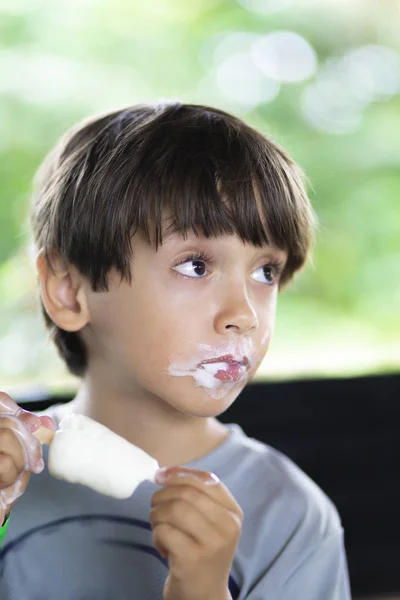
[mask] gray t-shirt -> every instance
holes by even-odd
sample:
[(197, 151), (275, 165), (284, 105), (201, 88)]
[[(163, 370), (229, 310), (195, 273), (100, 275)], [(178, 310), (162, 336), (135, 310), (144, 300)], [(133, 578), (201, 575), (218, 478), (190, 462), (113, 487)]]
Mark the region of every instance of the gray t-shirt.
[[(162, 600), (164, 583), (168, 574), (168, 561), (163, 559), (153, 546), (149, 514), (152, 494), (161, 487), (145, 481), (128, 500), (119, 500), (104, 496), (88, 488), (53, 479), (46, 469), (42, 474), (32, 476), (27, 489), (13, 509), (6, 540), (0, 555), (1, 561), (0, 600)], [(230, 434), (220, 446), (205, 456), (186, 465), (192, 468), (215, 472), (229, 489), (245, 513), (241, 536), (230, 574), (229, 586), (233, 600), (347, 600), (351, 598), (341, 522), (335, 506), (314, 482), (286, 456), (269, 446), (247, 436), (238, 424), (229, 424)]]

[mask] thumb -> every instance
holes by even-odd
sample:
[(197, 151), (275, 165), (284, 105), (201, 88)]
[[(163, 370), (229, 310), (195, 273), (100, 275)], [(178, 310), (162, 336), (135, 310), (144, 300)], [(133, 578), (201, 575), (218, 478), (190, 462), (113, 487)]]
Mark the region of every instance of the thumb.
[(33, 434), (35, 432), (43, 426), (49, 429), (56, 430), (56, 425), (53, 419), (46, 415), (40, 416), (40, 417), (33, 413), (22, 409), (18, 416), (19, 416), (20, 421), (21, 419)]

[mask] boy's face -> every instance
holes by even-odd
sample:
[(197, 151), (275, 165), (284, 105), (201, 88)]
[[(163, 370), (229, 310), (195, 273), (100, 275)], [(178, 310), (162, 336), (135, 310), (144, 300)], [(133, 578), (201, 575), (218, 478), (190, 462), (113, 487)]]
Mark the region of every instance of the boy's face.
[(157, 252), (137, 233), (132, 240), (132, 284), (122, 280), (114, 270), (109, 275), (109, 292), (93, 292), (85, 281), (90, 321), (80, 332), (89, 350), (89, 371), (106, 389), (130, 396), (150, 396), (159, 398), (178, 411), (195, 416), (217, 416), (229, 407), (249, 380), (253, 377), (267, 350), (274, 328), (279, 276), (268, 263), (280, 262), (283, 267), (287, 258), (286, 252), (273, 247), (258, 248), (242, 242), (238, 235), (224, 235), (217, 238), (197, 237), (189, 231), (186, 240), (178, 233), (164, 240)]

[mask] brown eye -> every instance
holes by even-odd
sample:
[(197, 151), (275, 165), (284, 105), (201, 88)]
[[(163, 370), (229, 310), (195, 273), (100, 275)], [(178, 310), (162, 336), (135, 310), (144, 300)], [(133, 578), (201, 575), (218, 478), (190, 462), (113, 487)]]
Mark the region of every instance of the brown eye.
[(267, 265), (266, 264), (263, 268), (264, 272), (264, 275), (266, 279), (269, 283), (272, 283), (273, 281), (274, 276), (272, 268)]
[(202, 277), (207, 274), (207, 266), (206, 262), (195, 257), (187, 257), (183, 262), (173, 268), (177, 271), (182, 275), (194, 279), (198, 279)]
[(267, 264), (258, 268), (253, 274), (255, 280), (268, 285), (274, 285), (276, 280), (276, 272), (275, 267)]
[(206, 266), (204, 262), (196, 260), (197, 261), (188, 261), (193, 263), (195, 271), (197, 275), (204, 275), (206, 270)]

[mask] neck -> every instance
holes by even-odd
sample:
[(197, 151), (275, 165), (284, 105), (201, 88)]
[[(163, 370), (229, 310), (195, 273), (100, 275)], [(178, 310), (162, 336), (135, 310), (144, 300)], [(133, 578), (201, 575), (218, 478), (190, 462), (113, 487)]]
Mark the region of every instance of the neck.
[(156, 459), (161, 467), (189, 463), (207, 454), (220, 445), (229, 434), (229, 429), (213, 417), (197, 417), (184, 414), (174, 409), (161, 399), (152, 395), (137, 394), (133, 395), (121, 393), (121, 390), (106, 389), (102, 384), (98, 389), (89, 375), (84, 379), (74, 400), (62, 407), (59, 416), (72, 412), (76, 412), (96, 420), (142, 449)]

